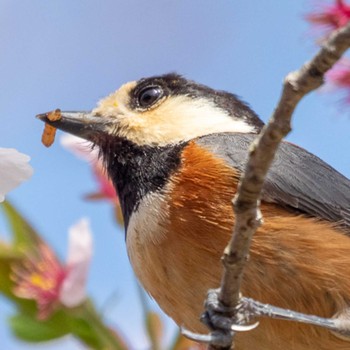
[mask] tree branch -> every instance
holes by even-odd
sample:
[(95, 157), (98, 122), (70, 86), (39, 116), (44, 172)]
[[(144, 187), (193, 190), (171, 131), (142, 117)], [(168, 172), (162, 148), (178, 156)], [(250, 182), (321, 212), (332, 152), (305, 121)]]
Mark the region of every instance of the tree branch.
[[(224, 267), (224, 272), (221, 283), (221, 287), (218, 298), (219, 305), (226, 310), (225, 314), (235, 319), (241, 298), (240, 289), (244, 267), (247, 260), (251, 241), (254, 234), (261, 223), (261, 214), (259, 208), (259, 200), (266, 175), (281, 141), (291, 130), (290, 121), (294, 110), (300, 100), (308, 93), (321, 86), (324, 80), (324, 75), (339, 59), (350, 46), (350, 24), (332, 33), (312, 60), (303, 65), (299, 70), (291, 73), (286, 76), (281, 97), (277, 106), (269, 122), (251, 146), (249, 159), (239, 185), (237, 194), (233, 201), (235, 216), (235, 224), (231, 241), (225, 250), (222, 259)], [(227, 342), (223, 344), (213, 341), (208, 348), (212, 350), (230, 349), (232, 345)], [(212, 330), (216, 338), (219, 330)], [(230, 338), (232, 343), (234, 332), (230, 332)], [(227, 338), (227, 331), (221, 331), (223, 335)]]

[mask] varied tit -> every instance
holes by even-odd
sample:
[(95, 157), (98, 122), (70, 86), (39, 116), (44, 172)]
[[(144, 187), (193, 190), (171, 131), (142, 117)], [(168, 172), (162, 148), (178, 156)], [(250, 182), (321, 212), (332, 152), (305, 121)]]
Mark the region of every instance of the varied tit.
[[(251, 109), (234, 95), (223, 91), (217, 91), (174, 74), (168, 74), (128, 83), (101, 101), (96, 109), (90, 112), (63, 112), (60, 121), (49, 121), (46, 114), (40, 114), (39, 118), (57, 128), (89, 140), (98, 146), (108, 174), (112, 180), (120, 198), (125, 224), (127, 250), (135, 273), (144, 287), (160, 306), (177, 324), (198, 332), (208, 332), (199, 320), (207, 290), (219, 286), (222, 270), (220, 257), (230, 238), (234, 221), (231, 201), (236, 192), (238, 182), (246, 162), (249, 145), (264, 124)], [(242, 294), (263, 302), (305, 313), (328, 317), (347, 310), (350, 305), (350, 181), (323, 161), (299, 147), (287, 142), (282, 142), (263, 189), (261, 207), (264, 223), (254, 236), (243, 279)], [(301, 324), (267, 319), (262, 319), (259, 327), (250, 332), (237, 334), (234, 349), (257, 349), (261, 350), (284, 349), (302, 350), (311, 349), (350, 349), (350, 343), (326, 330)]]

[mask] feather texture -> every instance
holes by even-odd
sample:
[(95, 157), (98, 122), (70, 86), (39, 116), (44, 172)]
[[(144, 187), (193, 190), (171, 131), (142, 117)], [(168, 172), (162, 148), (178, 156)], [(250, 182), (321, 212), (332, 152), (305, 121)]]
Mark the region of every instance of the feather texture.
[[(350, 180), (345, 177), (319, 158), (294, 144), (283, 142), (268, 173), (264, 186), (262, 196), (263, 201), (276, 203), (290, 209), (294, 209), (302, 213), (334, 222), (343, 227), (346, 232), (350, 233)], [(252, 134), (222, 133), (204, 136), (197, 140), (198, 144), (206, 148), (225, 161), (231, 166), (241, 172), (243, 171), (247, 160), (249, 146), (256, 136)]]

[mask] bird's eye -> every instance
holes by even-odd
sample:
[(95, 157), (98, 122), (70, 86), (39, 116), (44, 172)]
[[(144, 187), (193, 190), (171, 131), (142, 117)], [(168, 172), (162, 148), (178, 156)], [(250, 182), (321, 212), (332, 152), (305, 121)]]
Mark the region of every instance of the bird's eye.
[(141, 90), (138, 96), (138, 101), (140, 106), (145, 108), (149, 107), (153, 104), (163, 96), (163, 91), (160, 87), (156, 86), (152, 86), (154, 87), (148, 87)]

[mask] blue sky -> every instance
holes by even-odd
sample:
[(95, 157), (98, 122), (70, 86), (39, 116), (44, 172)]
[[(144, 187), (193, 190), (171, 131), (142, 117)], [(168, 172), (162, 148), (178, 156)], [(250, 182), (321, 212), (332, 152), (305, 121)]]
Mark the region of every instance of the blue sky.
[[(123, 232), (114, 225), (111, 207), (107, 204), (83, 202), (82, 195), (94, 189), (94, 182), (88, 166), (60, 147), (59, 142), (49, 149), (44, 148), (40, 142), (43, 125), (33, 117), (37, 114), (57, 108), (64, 110), (88, 110), (94, 107), (97, 101), (128, 81), (152, 75), (175, 71), (207, 85), (236, 93), (249, 103), (264, 120), (268, 119), (280, 94), (283, 77), (290, 71), (296, 69), (316, 51), (303, 15), (312, 8), (313, 1), (269, 1), (157, 0), (142, 1), (92, 0), (77, 1), (59, 0), (0, 0), (0, 147), (13, 147), (31, 156), (35, 173), (32, 179), (10, 194), (8, 198), (23, 212), (56, 250), (61, 257), (65, 257), (68, 227), (82, 217), (89, 217), (94, 235), (95, 251), (88, 288), (97, 305), (105, 312), (106, 320), (120, 329), (132, 339), (136, 349), (146, 349), (142, 328), (142, 319), (135, 281), (126, 255)], [(316, 154), (349, 177), (350, 165), (348, 154), (350, 147), (350, 107), (335, 105), (339, 98), (320, 93), (313, 93), (300, 103), (295, 114), (290, 140)], [(38, 347), (19, 342), (12, 337), (6, 325), (6, 319), (15, 310), (0, 297), (0, 347), (7, 350), (33, 349)], [(44, 350), (60, 349), (64, 345), (67, 350), (81, 348), (73, 339), (66, 339), (59, 343), (41, 345)], [(8, 237), (4, 223), (0, 220), (0, 235)]]

